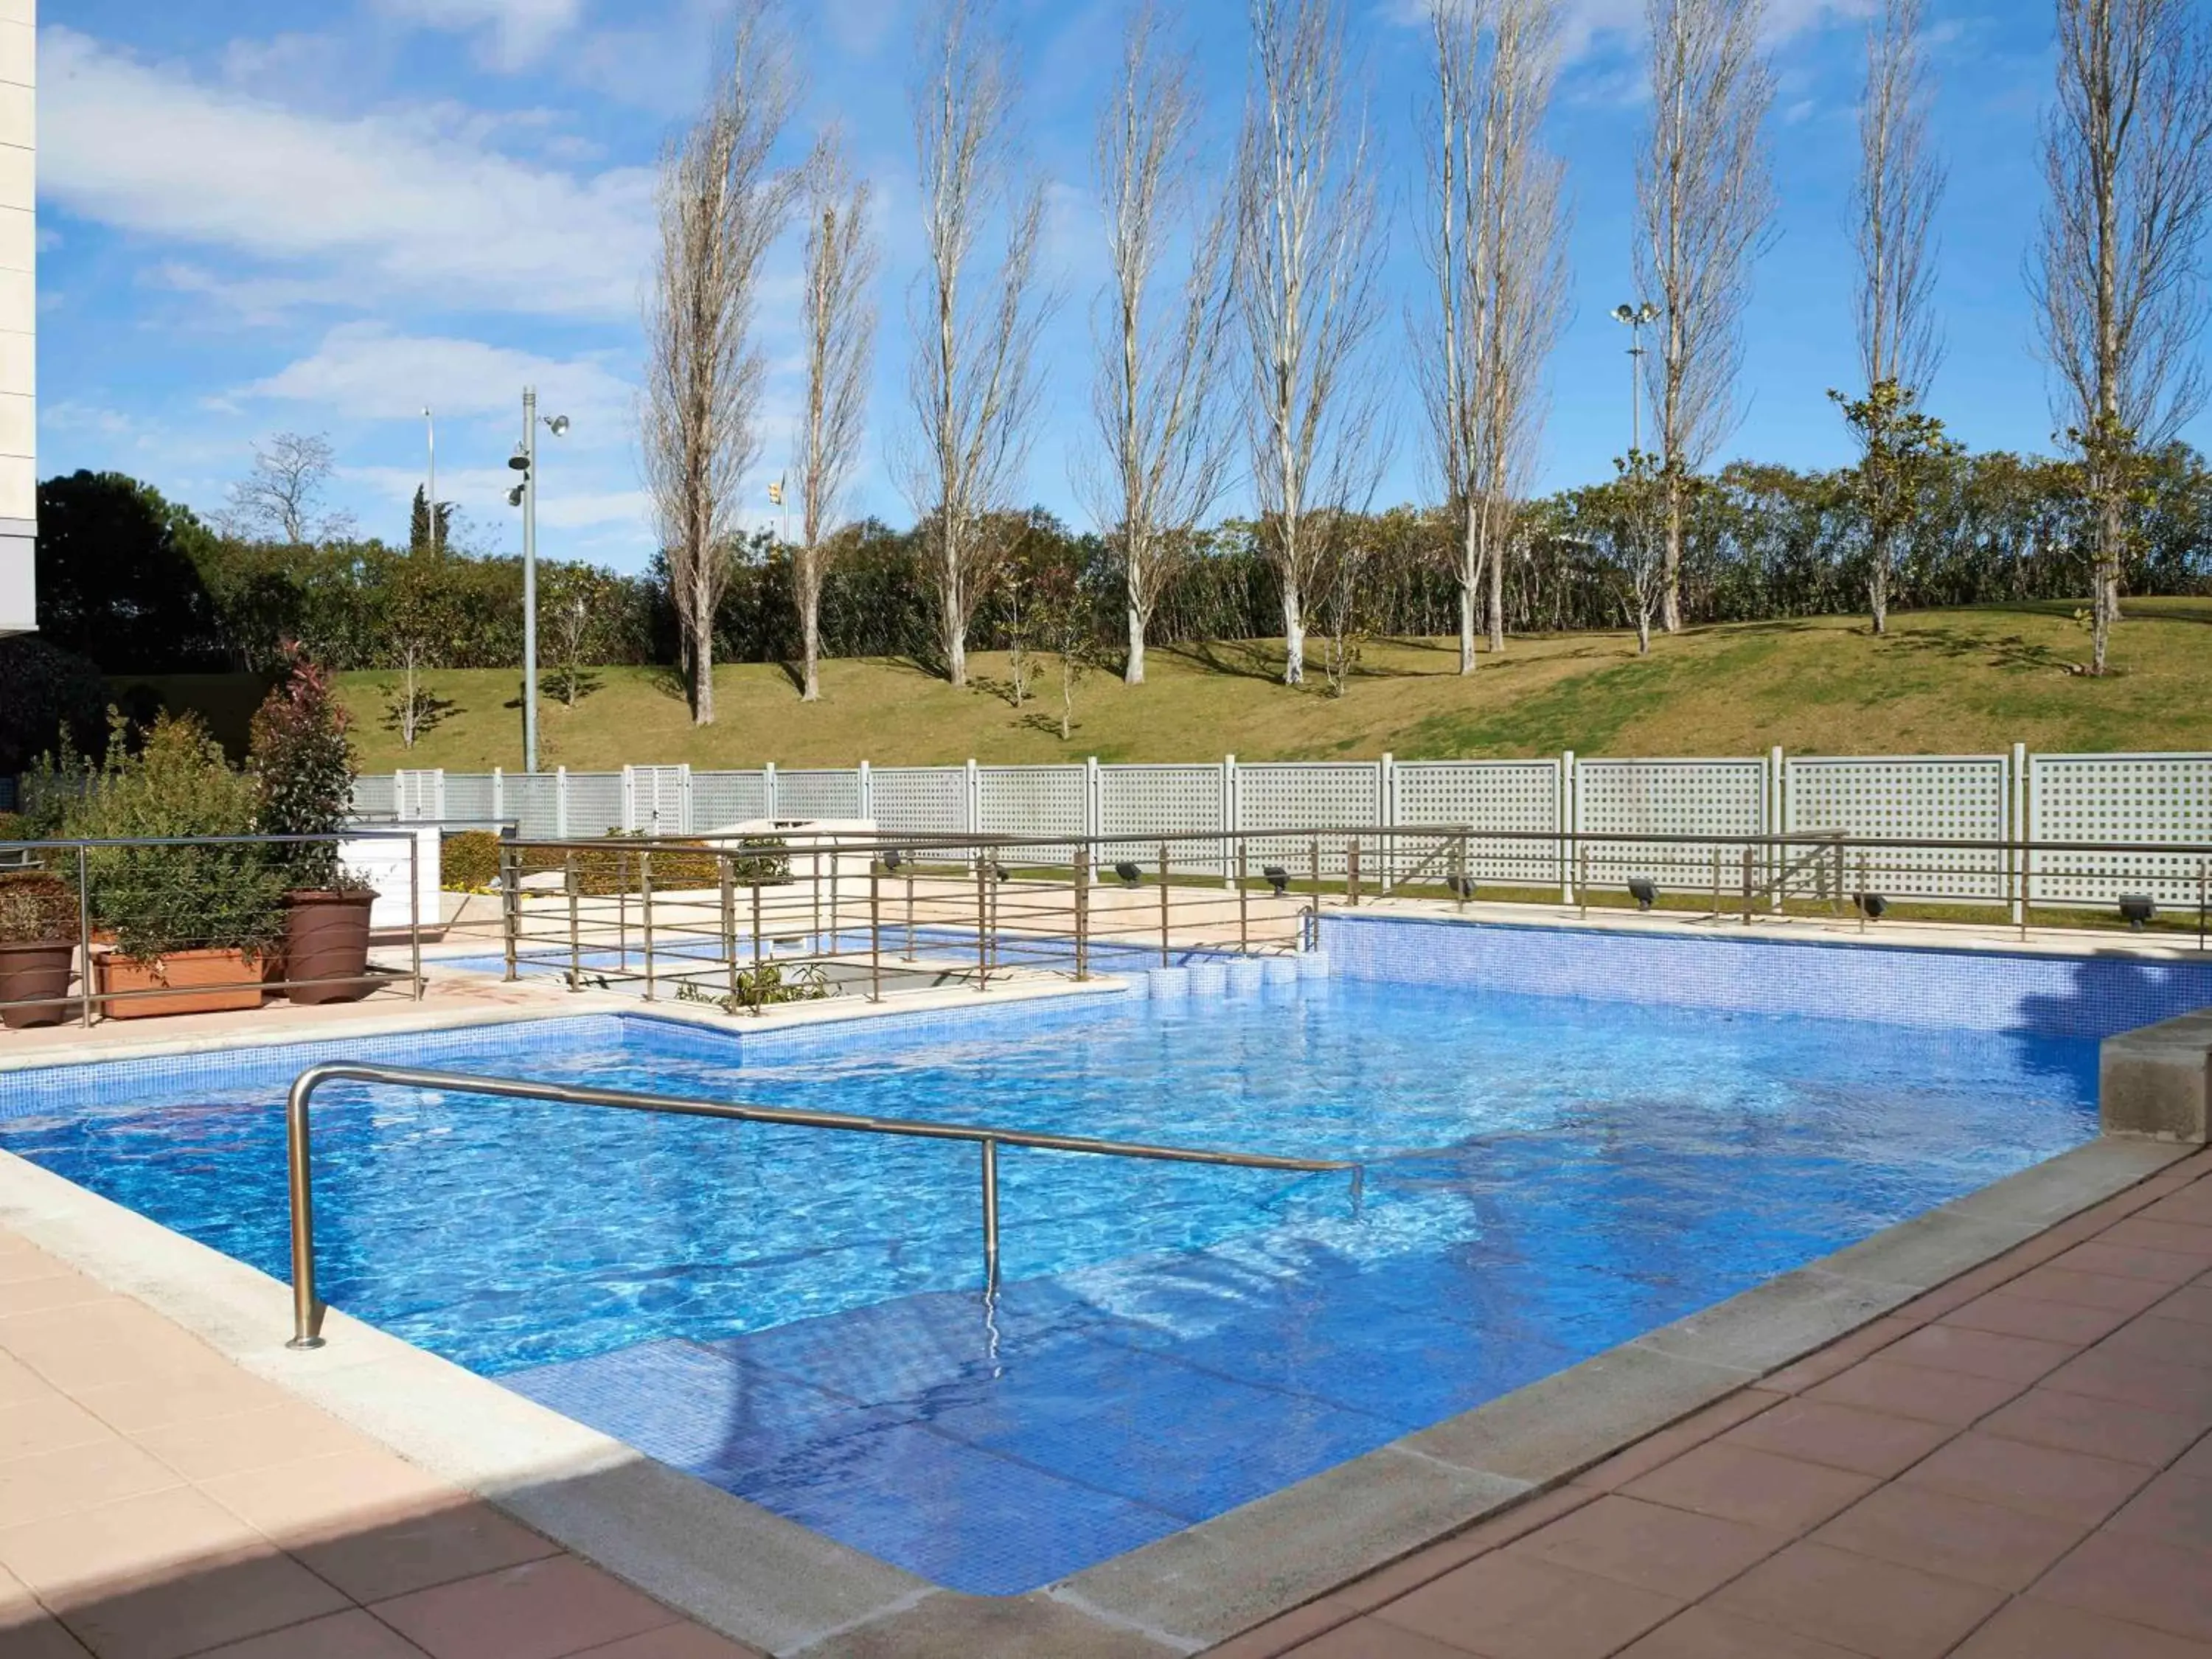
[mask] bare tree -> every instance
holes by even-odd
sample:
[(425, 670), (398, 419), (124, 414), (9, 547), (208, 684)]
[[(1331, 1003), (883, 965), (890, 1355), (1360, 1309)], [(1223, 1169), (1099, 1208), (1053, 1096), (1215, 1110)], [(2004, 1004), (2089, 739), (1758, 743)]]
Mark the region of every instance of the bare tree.
[(2212, 41), (2192, 0), (2058, 0), (2058, 95), (2045, 129), (2047, 191), (2040, 242), (2028, 276), (2041, 315), (2044, 353), (2054, 376), (2054, 412), (2080, 459), (2093, 522), (2093, 673), (2104, 672), (2142, 462), (2204, 406), (2208, 389), (2197, 348), (2207, 314), (2200, 256), (2212, 195)]
[(852, 178), (834, 132), (818, 148), (809, 166), (809, 226), (805, 257), (804, 322), (807, 366), (807, 391), (798, 461), (802, 502), (802, 543), (794, 554), (794, 583), (803, 641), (802, 701), (819, 698), (820, 596), (844, 495), (860, 448), (877, 317), (871, 294), (880, 254), (869, 219), (871, 186)]
[(786, 43), (771, 22), (772, 0), (741, 0), (729, 66), (708, 105), (683, 138), (663, 152), (658, 194), (660, 246), (645, 319), (647, 351), (641, 420), (643, 468), (666, 561), (696, 724), (714, 721), (713, 633), (715, 613), (727, 585), (741, 482), (762, 452), (759, 413), (765, 362), (754, 335), (762, 263), (789, 217), (800, 185), (799, 175), (775, 168), (774, 154), (797, 100), (799, 83)]
[(1652, 108), (1647, 148), (1636, 169), (1639, 226), (1635, 261), (1639, 284), (1659, 308), (1657, 349), (1644, 359), (1666, 499), (1661, 620), (1669, 633), (1681, 627), (1680, 585), (1688, 484), (1735, 423), (1734, 392), (1741, 356), (1741, 321), (1749, 297), (1750, 265), (1767, 239), (1774, 203), (1760, 133), (1773, 94), (1773, 76), (1758, 46), (1765, 0), (1646, 0)]
[(1426, 252), (1437, 284), (1435, 313), (1414, 323), (1414, 356), (1430, 415), (1435, 459), (1457, 529), (1451, 561), (1460, 599), (1460, 672), (1474, 672), (1478, 595), (1486, 577), (1490, 649), (1504, 650), (1504, 562), (1539, 447), (1544, 409), (1542, 371), (1565, 318), (1568, 289), (1563, 164), (1541, 150), (1538, 136), (1555, 76), (1554, 17), (1550, 0), (1431, 0), (1437, 93), (1429, 145), (1430, 221)]
[[(920, 427), (921, 452), (907, 460), (908, 493), (921, 520), (939, 606), (940, 645), (949, 682), (965, 685), (967, 627), (1004, 550), (991, 516), (1006, 507), (1025, 459), (1036, 395), (1030, 371), (1036, 337), (1049, 301), (1035, 292), (1045, 199), (1041, 181), (1019, 179), (1012, 132), (1014, 89), (1001, 44), (978, 15), (986, 0), (938, 0), (921, 34), (927, 71), (915, 87), (911, 100), (927, 259), (908, 305), (915, 346), (909, 370), (910, 399)], [(994, 214), (1004, 218), (1006, 246), (980, 306), (968, 291), (980, 240)]]
[[(1092, 402), (1108, 464), (1085, 481), (1092, 509), (1121, 556), (1127, 616), (1126, 684), (1144, 684), (1147, 629), (1177, 549), (1221, 493), (1228, 459), (1227, 430), (1216, 414), (1233, 292), (1227, 277), (1231, 221), (1224, 199), (1203, 208), (1194, 154), (1200, 112), (1191, 58), (1162, 47), (1157, 9), (1145, 0), (1128, 21), (1120, 82), (1098, 122), (1093, 169), (1108, 234), (1110, 275), (1095, 315), (1097, 366)], [(1176, 234), (1188, 235), (1189, 246), (1179, 297), (1164, 313), (1153, 296), (1154, 280)]]
[(1254, 53), (1235, 191), (1237, 300), (1251, 359), (1247, 416), (1263, 545), (1279, 576), (1285, 640), (1285, 684), (1303, 684), (1305, 624), (1313, 579), (1350, 526), (1349, 503), (1370, 491), (1387, 456), (1376, 380), (1362, 355), (1377, 318), (1376, 275), (1383, 252), (1364, 111), (1346, 108), (1345, 28), (1337, 0), (1249, 0)]
[(1889, 591), (1900, 532), (1909, 518), (1923, 458), (1932, 460), (1943, 452), (1923, 441), (1941, 429), (1919, 410), (1942, 354), (1933, 313), (1933, 221), (1946, 185), (1946, 169), (1929, 149), (1928, 117), (1930, 91), (1922, 39), (1923, 0), (1885, 0), (1867, 35), (1867, 83), (1859, 119), (1861, 164), (1852, 205), (1860, 268), (1857, 334), (1867, 395), (1855, 401), (1838, 396), (1860, 441), (1859, 492), (1869, 524), (1869, 606), (1873, 632), (1886, 633)]
[(229, 487), (226, 527), (236, 534), (298, 545), (349, 534), (354, 520), (344, 514), (325, 514), (319, 510), (324, 491), (336, 470), (334, 451), (325, 435), (283, 432), (255, 447), (253, 463), (247, 477)]

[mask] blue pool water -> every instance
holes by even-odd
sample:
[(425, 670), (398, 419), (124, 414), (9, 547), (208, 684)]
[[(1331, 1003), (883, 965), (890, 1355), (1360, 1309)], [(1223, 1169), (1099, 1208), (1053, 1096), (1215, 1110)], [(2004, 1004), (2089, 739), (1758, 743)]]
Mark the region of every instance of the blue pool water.
[[(351, 1046), (362, 1057), (827, 1108), (1367, 1161), (1364, 1198), (1341, 1176), (1292, 1176), (1018, 1152), (1001, 1154), (1006, 1293), (982, 1304), (975, 1149), (344, 1085), (319, 1094), (317, 1185), (323, 1286), (331, 1302), (743, 1496), (957, 1589), (1013, 1594), (1208, 1517), (1600, 1352), (2086, 1139), (2095, 1132), (2094, 1042), (1346, 981), (1310, 982), (1259, 999), (1161, 1003), (1114, 997), (941, 1021), (728, 1038), (643, 1018), (599, 1018)], [(0, 1080), (0, 1145), (281, 1278), (286, 1273), (281, 1092), (303, 1057), (278, 1051), (209, 1073), (121, 1074), (83, 1104)]]

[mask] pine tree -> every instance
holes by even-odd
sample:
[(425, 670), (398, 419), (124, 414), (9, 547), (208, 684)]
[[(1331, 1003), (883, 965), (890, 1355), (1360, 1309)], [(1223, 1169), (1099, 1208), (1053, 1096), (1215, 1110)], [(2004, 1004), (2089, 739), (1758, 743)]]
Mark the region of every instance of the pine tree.
[(414, 495), (411, 509), (408, 547), (410, 555), (420, 554), (428, 550), (432, 544), (430, 509), (424, 487), (418, 485)]

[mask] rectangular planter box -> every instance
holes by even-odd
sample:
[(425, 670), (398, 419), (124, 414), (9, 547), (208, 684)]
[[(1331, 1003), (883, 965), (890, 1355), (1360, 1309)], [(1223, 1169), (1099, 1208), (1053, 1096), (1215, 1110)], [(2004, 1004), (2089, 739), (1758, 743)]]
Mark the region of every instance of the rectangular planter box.
[(109, 953), (97, 957), (98, 990), (102, 994), (157, 990), (163, 994), (131, 997), (100, 1005), (104, 1015), (118, 1019), (254, 1009), (263, 1003), (261, 957), (236, 949), (204, 949), (173, 952), (150, 964)]

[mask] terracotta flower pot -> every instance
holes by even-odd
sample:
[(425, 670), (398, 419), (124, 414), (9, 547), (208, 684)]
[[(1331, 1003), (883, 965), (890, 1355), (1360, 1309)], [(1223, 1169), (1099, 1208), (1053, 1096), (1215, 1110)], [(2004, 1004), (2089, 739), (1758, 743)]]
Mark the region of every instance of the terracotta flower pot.
[(288, 895), (283, 977), (293, 981), (330, 981), (323, 984), (296, 984), (286, 994), (294, 1003), (307, 1006), (357, 1000), (366, 995), (374, 982), (366, 974), (374, 891), (296, 891)]
[(96, 957), (97, 988), (103, 996), (131, 992), (158, 992), (161, 994), (128, 997), (102, 1005), (105, 1014), (117, 1019), (252, 1009), (263, 1002), (260, 955), (236, 949), (198, 949), (173, 952), (149, 963), (110, 952)]
[(71, 981), (76, 947), (69, 939), (55, 939), (19, 943), (0, 943), (0, 1023), (12, 1030), (59, 1024), (69, 1012), (69, 1004), (62, 1000)]

